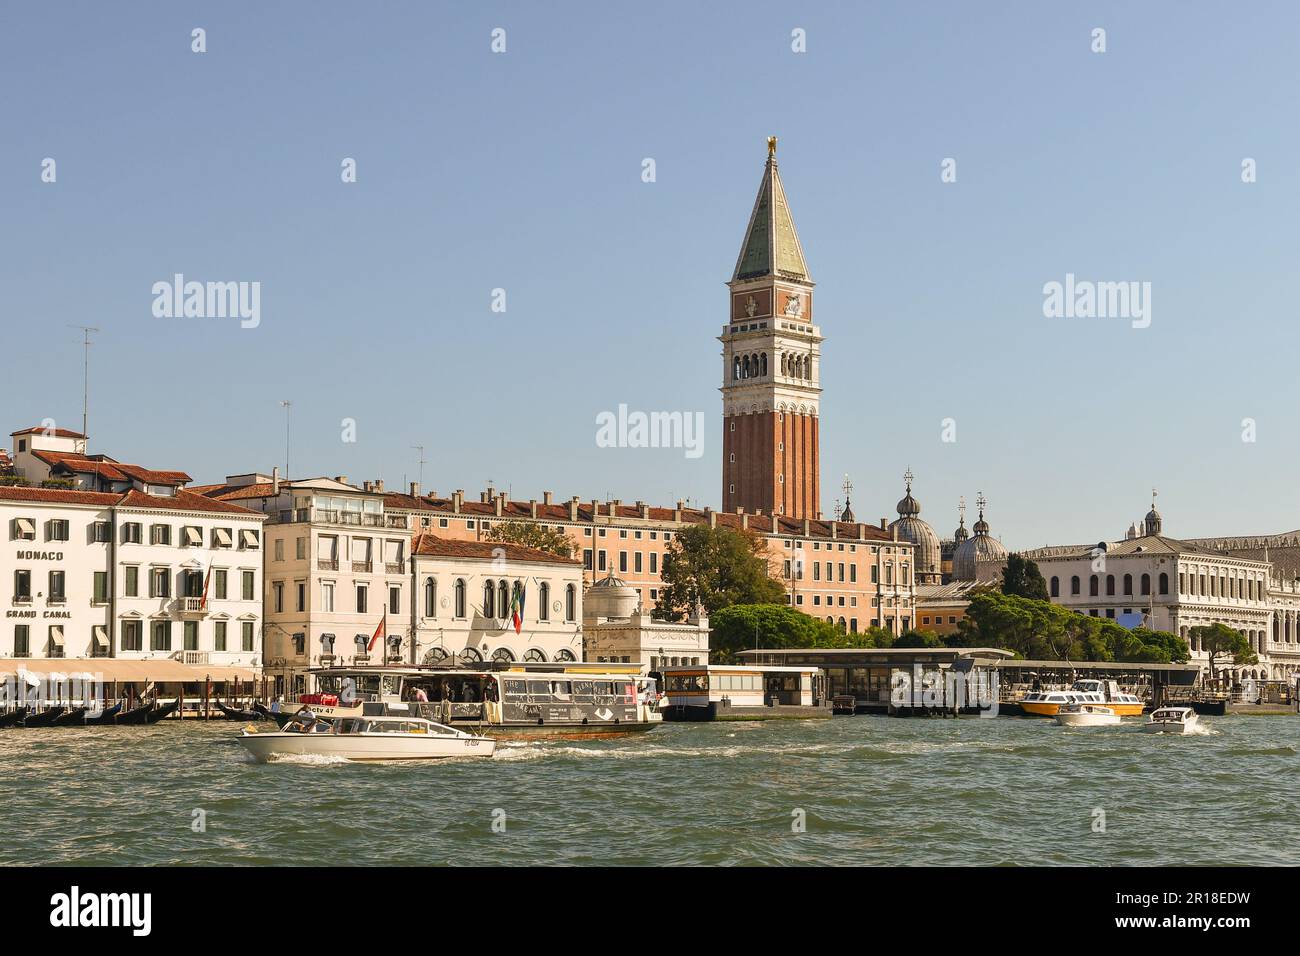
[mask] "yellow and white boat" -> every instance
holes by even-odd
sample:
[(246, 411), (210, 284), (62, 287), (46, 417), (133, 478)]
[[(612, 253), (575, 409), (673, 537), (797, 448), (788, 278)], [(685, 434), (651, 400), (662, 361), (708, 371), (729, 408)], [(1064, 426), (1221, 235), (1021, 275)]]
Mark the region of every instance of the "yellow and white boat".
[(1063, 706), (1074, 704), (1092, 704), (1106, 706), (1118, 717), (1139, 716), (1144, 712), (1144, 705), (1140, 698), (1120, 691), (1116, 682), (1091, 679), (1076, 680), (1070, 690), (1046, 690), (1032, 692), (1018, 702), (1024, 715), (1055, 717)]

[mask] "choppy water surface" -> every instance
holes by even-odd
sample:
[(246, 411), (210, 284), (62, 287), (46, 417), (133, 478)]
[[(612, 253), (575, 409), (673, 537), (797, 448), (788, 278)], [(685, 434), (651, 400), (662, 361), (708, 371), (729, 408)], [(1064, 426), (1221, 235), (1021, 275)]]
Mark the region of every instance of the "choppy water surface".
[[(1047, 721), (1008, 718), (940, 720), (857, 717), (830, 720), (666, 725), (642, 737), (608, 741), (502, 744), (495, 758), (414, 765), (366, 765), (307, 761), (258, 765), (233, 741), (240, 725), (224, 722), (95, 729), (0, 730), (0, 864), (166, 865), (185, 864), (981, 864), (1300, 864), (1294, 821), (1300, 817), (1300, 719), (1293, 717), (1202, 718), (1211, 733), (1184, 738), (1142, 733), (1138, 725), (1068, 730)], [(190, 829), (195, 809), (206, 810), (206, 833)], [(494, 811), (505, 811), (506, 833), (493, 832)], [(1105, 810), (1105, 833), (1092, 832), (1096, 809)], [(791, 832), (797, 809), (805, 814), (806, 833)]]

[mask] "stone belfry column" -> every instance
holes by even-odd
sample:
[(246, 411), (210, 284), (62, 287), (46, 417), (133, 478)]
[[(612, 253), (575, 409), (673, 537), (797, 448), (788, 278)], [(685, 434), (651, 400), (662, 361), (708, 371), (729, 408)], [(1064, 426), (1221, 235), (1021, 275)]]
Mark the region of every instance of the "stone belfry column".
[(781, 514), (793, 518), (820, 518), (819, 449), (820, 356), (822, 337), (813, 320), (813, 286), (784, 192), (776, 160), (776, 137), (769, 137), (767, 164), (730, 283), (730, 319), (718, 337), (723, 347), (723, 413), (722, 510)]

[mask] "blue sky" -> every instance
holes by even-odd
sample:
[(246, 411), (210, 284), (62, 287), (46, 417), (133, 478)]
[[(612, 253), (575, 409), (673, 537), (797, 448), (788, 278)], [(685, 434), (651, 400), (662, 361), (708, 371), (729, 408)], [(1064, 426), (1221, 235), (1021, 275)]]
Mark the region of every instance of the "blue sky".
[[(475, 493), (490, 479), (515, 495), (719, 502), (721, 331), (729, 279), (765, 159), (765, 137), (779, 135), (782, 177), (814, 280), (823, 344), (823, 508), (829, 511), (848, 472), (859, 518), (891, 517), (908, 465), (926, 518), (945, 536), (955, 527), (957, 496), (988, 495), (991, 526), (1012, 547), (1113, 538), (1145, 511), (1156, 485), (1168, 534), (1256, 533), (1294, 529), (1295, 303), (1300, 16), (1292, 4), (833, 4), (9, 3), (0, 15), (0, 314), (6, 367), (0, 385), (5, 432), (49, 418), (80, 427), (80, 324), (99, 326), (91, 374), (92, 450), (209, 480), (284, 462), (283, 398), (293, 400), (291, 472), (403, 481), (417, 476), (415, 443), (427, 445), (424, 487)], [(178, 272), (192, 279), (261, 282), (261, 326), (242, 330), (234, 319), (155, 319), (151, 285)], [(1150, 281), (1153, 322), (1044, 318), (1042, 285), (1070, 274), (1100, 281)], [(596, 448), (596, 415), (619, 407), (705, 413), (705, 451)], [(342, 158), (357, 159), (358, 182), (340, 183)], [(957, 183), (939, 182), (943, 158), (957, 159)], [(192, 28), (207, 30), (207, 53), (190, 52)], [(792, 29), (807, 30), (807, 53), (790, 52)], [(1244, 157), (1257, 160), (1258, 182), (1240, 182)], [(1107, 52), (1090, 52), (1092, 28), (1106, 29)], [(507, 53), (489, 51), (494, 27), (506, 29)], [(40, 182), (43, 158), (56, 159), (57, 183)], [(507, 312), (490, 311), (492, 289), (506, 289)], [(341, 442), (342, 419), (356, 419), (357, 442)], [(640, 181), (643, 158), (656, 160), (657, 182)], [(957, 442), (940, 441), (943, 419), (956, 419)], [(1257, 441), (1242, 442), (1242, 419), (1256, 420)]]

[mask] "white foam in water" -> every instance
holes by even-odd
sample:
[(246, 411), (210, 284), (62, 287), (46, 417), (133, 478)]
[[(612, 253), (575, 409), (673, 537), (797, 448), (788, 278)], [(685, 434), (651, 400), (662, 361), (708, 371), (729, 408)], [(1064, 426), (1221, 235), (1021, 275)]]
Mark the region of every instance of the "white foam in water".
[(326, 766), (347, 764), (351, 762), (347, 758), (336, 755), (310, 754), (284, 754), (273, 757), (269, 763), (285, 763), (305, 765)]

